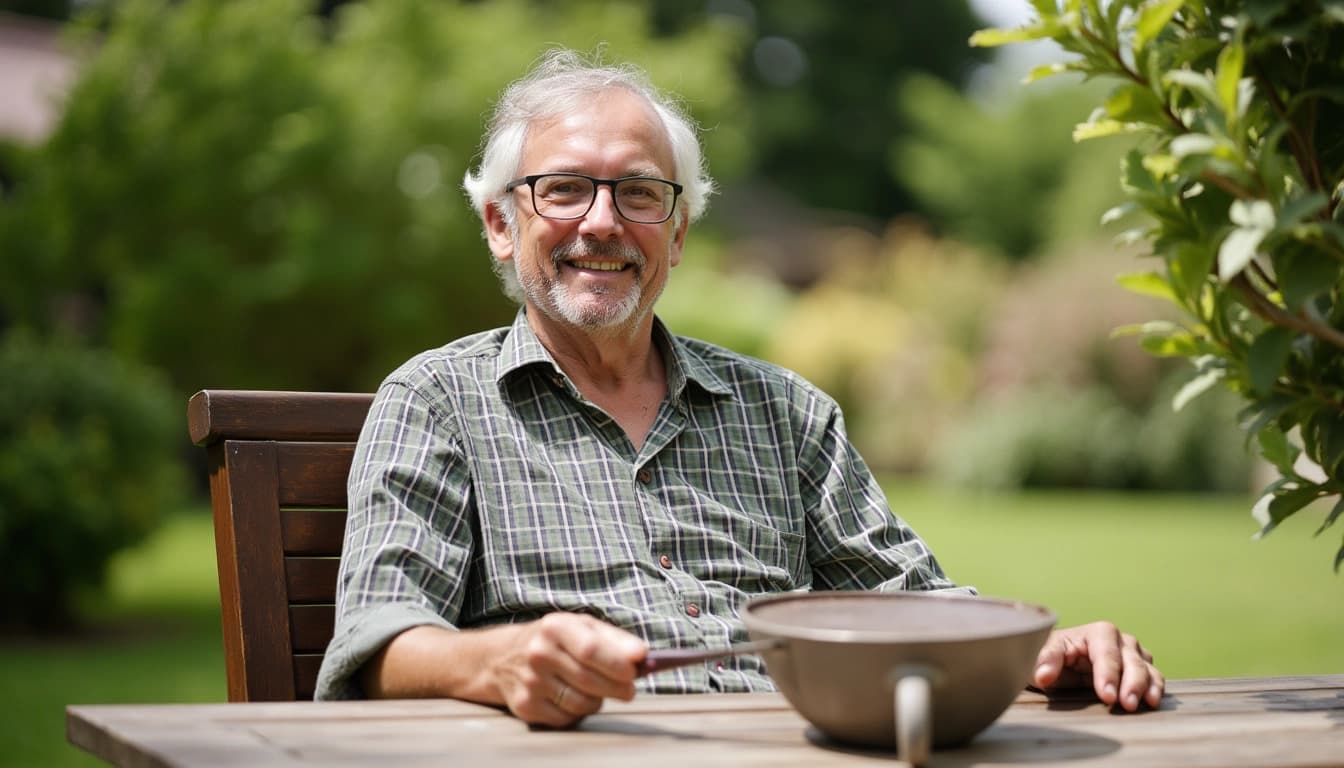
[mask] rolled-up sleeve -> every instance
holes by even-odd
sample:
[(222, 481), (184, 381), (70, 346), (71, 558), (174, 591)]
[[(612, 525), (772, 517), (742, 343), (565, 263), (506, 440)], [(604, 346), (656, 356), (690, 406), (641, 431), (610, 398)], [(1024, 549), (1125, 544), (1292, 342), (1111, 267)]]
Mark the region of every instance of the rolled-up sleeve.
[(334, 634), (320, 668), (315, 698), (320, 699), (361, 698), (363, 693), (355, 673), (396, 635), (414, 626), (431, 625), (454, 629), (463, 603), (473, 546), (471, 477), (454, 424), (431, 400), (404, 384), (389, 380), (378, 391), (356, 447), (348, 483), (349, 508), (338, 580)]

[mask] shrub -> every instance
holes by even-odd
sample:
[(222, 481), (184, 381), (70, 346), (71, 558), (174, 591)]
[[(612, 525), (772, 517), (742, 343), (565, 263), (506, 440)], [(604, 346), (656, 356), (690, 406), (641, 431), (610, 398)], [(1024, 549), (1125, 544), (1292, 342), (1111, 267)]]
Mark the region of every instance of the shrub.
[(26, 333), (10, 332), (0, 343), (0, 557), (6, 575), (0, 581), (0, 599), (6, 607), (0, 626), (8, 630), (49, 630), (65, 628), (73, 621), (73, 603), (79, 589), (99, 584), (112, 554), (143, 539), (177, 497), (182, 472), (173, 451), (182, 428), (172, 414), (179, 409), (158, 380), (108, 354), (63, 343), (42, 344)]
[[(1338, 2), (1287, 0), (1031, 0), (1037, 17), (1019, 30), (986, 30), (972, 37), (972, 44), (991, 45), (1051, 38), (1073, 57), (1068, 61), (1038, 68), (1036, 76), (1070, 71), (1112, 85), (1109, 95), (1074, 132), (1075, 139), (1122, 135), (1141, 141), (1123, 163), (1122, 187), (1129, 201), (1116, 212), (1138, 211), (1144, 220), (1131, 233), (1161, 260), (1156, 271), (1129, 279), (1130, 287), (1163, 296), (1182, 309), (1185, 321), (1136, 324), (1152, 352), (1189, 359), (1197, 373), (1174, 400), (1179, 404), (1221, 382), (1247, 401), (1241, 420), (1259, 443), (1261, 454), (1280, 471), (1252, 510), (1264, 533), (1320, 498), (1334, 503), (1318, 534), (1344, 513), (1344, 311), (1344, 143), (1339, 140), (1344, 111), (1344, 15)], [(1302, 457), (1323, 470), (1321, 477), (1299, 471)], [(1333, 562), (1337, 571), (1344, 563), (1343, 543)]]
[(1174, 413), (1169, 404), (1181, 368), (1148, 355), (1131, 339), (1111, 339), (1112, 329), (1153, 312), (1154, 300), (1122, 290), (1113, 279), (1128, 255), (1084, 243), (1046, 256), (1016, 271), (993, 306), (985, 311), (978, 400), (937, 441), (932, 462), (935, 472), (946, 481), (964, 485), (1001, 488), (1053, 486), (1178, 490), (1245, 490), (1249, 485), (1249, 459), (1235, 424), (1229, 397)]

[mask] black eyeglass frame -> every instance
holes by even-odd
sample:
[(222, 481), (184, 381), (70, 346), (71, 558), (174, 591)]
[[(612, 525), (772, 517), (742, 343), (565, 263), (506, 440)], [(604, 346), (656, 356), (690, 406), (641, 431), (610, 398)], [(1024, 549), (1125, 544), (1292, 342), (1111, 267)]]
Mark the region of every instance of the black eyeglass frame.
[[(599, 178), (577, 173), (561, 172), (547, 172), (549, 173), (532, 174), (509, 181), (504, 188), (505, 193), (511, 193), (518, 187), (526, 184), (529, 188), (533, 209), (538, 215), (548, 219), (565, 221), (581, 219), (588, 215), (596, 201), (598, 189), (603, 186), (610, 187), (614, 208), (621, 217), (633, 223), (646, 224), (660, 224), (670, 219), (675, 212), (677, 203), (684, 189), (683, 185), (663, 178), (648, 176), (632, 176), (610, 179)], [(542, 213), (538, 207), (535, 198), (536, 189), (535, 184), (538, 180), (554, 176), (562, 176), (586, 179), (593, 184), (593, 193), (589, 203), (582, 213), (571, 216), (556, 216)], [(616, 191), (616, 185), (621, 182), (642, 180), (664, 183), (673, 189), (673, 198), (666, 215), (662, 218), (654, 221), (642, 221), (630, 218), (621, 208)]]

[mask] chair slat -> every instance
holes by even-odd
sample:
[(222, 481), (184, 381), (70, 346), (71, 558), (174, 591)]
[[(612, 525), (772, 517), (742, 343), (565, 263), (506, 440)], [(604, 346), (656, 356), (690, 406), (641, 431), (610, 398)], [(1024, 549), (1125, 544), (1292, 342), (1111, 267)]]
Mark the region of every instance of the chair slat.
[(320, 653), (312, 654), (293, 654), (292, 659), (296, 699), (303, 700), (308, 700), (313, 698), (316, 688), (317, 677), (324, 654)]
[(334, 602), (339, 564), (339, 557), (294, 557), (285, 558), (285, 579), (289, 605)]
[(290, 605), (289, 611), (292, 649), (297, 652), (324, 652), (334, 633), (334, 622), (335, 608), (334, 604), (319, 604), (315, 605)]
[(285, 509), (280, 512), (283, 545), (285, 553), (289, 555), (335, 556), (340, 554), (343, 542), (346, 514), (345, 509)]
[(286, 506), (345, 506), (347, 502), (346, 482), (354, 451), (354, 443), (284, 442), (277, 442), (277, 450), (280, 478), (279, 496), (280, 504)]

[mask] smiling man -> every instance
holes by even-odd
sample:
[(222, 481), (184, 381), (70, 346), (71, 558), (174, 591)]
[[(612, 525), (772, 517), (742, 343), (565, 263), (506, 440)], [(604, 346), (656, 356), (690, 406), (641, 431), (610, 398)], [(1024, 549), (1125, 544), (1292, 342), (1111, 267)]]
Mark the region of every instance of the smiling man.
[[(739, 612), (751, 597), (795, 590), (957, 590), (919, 537), (892, 513), (876, 481), (849, 441), (835, 401), (791, 371), (668, 331), (653, 308), (681, 257), (689, 224), (702, 213), (711, 190), (694, 124), (632, 68), (590, 65), (570, 51), (554, 51), (504, 93), (491, 120), (479, 168), (465, 179), (505, 291), (522, 305), (512, 326), (471, 336), (416, 356), (391, 374), (379, 388), (357, 447), (349, 481), (349, 515), (339, 581), (336, 629), (319, 677), (318, 698), (434, 696), (500, 704), (528, 722), (564, 727), (599, 709), (605, 698), (630, 699), (638, 689), (653, 692), (759, 691), (774, 688), (758, 657), (748, 655), (637, 679), (637, 665), (652, 647), (722, 648), (748, 638)], [(1037, 686), (1090, 684), (1102, 699), (1130, 711), (1160, 702), (1164, 680), (1136, 640), (1106, 622), (1055, 631), (1038, 660)]]

